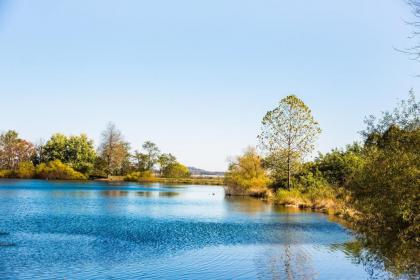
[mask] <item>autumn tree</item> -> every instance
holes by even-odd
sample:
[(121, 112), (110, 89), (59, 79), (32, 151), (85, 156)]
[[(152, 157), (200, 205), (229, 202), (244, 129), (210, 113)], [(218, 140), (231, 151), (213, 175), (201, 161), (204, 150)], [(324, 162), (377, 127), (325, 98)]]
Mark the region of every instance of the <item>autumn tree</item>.
[(102, 135), (102, 142), (99, 148), (99, 153), (101, 157), (105, 164), (105, 171), (107, 176), (115, 174), (121, 171), (127, 161), (129, 157), (129, 143), (125, 142), (122, 134), (113, 123), (109, 123), (106, 128)]
[(34, 145), (25, 140), (19, 138), (18, 133), (12, 130), (8, 131), (0, 135), (0, 169), (6, 169), (13, 170), (17, 169), (21, 162), (27, 162), (31, 160), (35, 153)]
[(294, 171), (303, 158), (313, 150), (315, 141), (321, 131), (318, 123), (313, 117), (310, 109), (303, 101), (294, 95), (290, 95), (282, 99), (279, 103), (278, 107), (266, 113), (262, 123), (262, 131), (259, 136), (259, 140), (263, 149), (266, 153), (271, 161), (275, 163), (270, 166), (280, 166), (287, 174), (287, 187), (291, 188), (291, 179)]
[(267, 187), (270, 183), (270, 180), (267, 176), (265, 170), (262, 165), (262, 159), (255, 148), (248, 147), (245, 151), (243, 155), (237, 157), (230, 163), (228, 171), (225, 176), (225, 183), (228, 187), (227, 193), (235, 195), (261, 195), (265, 194)]

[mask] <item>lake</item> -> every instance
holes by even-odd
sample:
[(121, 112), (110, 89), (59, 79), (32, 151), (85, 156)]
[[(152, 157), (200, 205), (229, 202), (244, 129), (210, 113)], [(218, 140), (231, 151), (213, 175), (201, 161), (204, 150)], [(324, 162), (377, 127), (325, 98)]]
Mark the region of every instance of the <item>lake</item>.
[(59, 182), (32, 180), (0, 180), (0, 279), (242, 279), (353, 279), (386, 278), (391, 276), (380, 267), (372, 267), (360, 262), (346, 249), (354, 240), (353, 235), (341, 225), (333, 222), (325, 215), (276, 207), (258, 200), (242, 198), (225, 198), (223, 188), (210, 186), (172, 186), (159, 184), (141, 185), (132, 183), (74, 182)]

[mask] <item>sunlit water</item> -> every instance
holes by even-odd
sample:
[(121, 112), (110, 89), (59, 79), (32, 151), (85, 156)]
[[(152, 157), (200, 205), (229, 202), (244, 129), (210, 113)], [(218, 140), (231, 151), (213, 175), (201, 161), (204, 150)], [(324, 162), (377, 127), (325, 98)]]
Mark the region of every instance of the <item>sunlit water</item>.
[(147, 185), (127, 184), (110, 184), (95, 182), (84, 183), (0, 180), (0, 279), (241, 279), (349, 279), (388, 278), (388, 274), (382, 270), (372, 272), (340, 249), (340, 245), (353, 240), (351, 233), (337, 223), (330, 222), (327, 216), (315, 213), (284, 210), (254, 199), (225, 198), (223, 188), (210, 186), (170, 186), (158, 184)]

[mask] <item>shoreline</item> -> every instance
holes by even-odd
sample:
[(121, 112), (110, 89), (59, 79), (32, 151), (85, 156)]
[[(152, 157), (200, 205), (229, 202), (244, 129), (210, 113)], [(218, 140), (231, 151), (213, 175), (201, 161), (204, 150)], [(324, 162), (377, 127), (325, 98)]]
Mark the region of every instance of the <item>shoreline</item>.
[(339, 217), (340, 219), (344, 219), (348, 221), (357, 219), (358, 212), (353, 209), (344, 201), (336, 197), (319, 197), (310, 199), (303, 197), (296, 197), (289, 194), (284, 197), (280, 197), (272, 189), (266, 189), (263, 191), (258, 189), (245, 191), (226, 186), (224, 186), (226, 196), (231, 197), (248, 197), (266, 202), (274, 205), (306, 211), (310, 210), (313, 212), (325, 214), (331, 216)]
[(137, 183), (159, 183), (174, 184), (195, 185), (220, 186), (224, 186), (223, 179), (198, 178), (160, 178), (158, 177), (135, 181), (129, 181), (124, 179), (124, 176), (115, 176), (108, 178), (95, 178), (83, 180), (62, 179), (26, 178), (12, 178), (8, 177), (2, 178), (0, 176), (0, 180), (31, 180), (52, 181), (81, 182), (108, 182), (123, 183), (121, 182), (130, 183), (128, 182)]
[(156, 183), (177, 184), (181, 184), (190, 185), (188, 184), (197, 185), (207, 185), (224, 186), (224, 182), (222, 178), (196, 178), (192, 177), (188, 178), (168, 178), (158, 177), (146, 178), (139, 180), (125, 180), (124, 176), (114, 176), (109, 178), (105, 178), (93, 179), (94, 181), (111, 182), (122, 182), (145, 183)]
[(224, 183), (223, 179), (219, 178), (218, 179), (204, 178), (161, 178), (157, 177), (136, 181), (128, 181), (124, 179), (124, 176), (113, 176), (109, 178), (97, 178), (82, 180), (58, 179), (28, 178), (0, 178), (0, 180), (23, 180), (21, 181), (30, 180), (51, 181), (74, 182), (93, 182), (116, 183), (136, 183), (143, 184), (162, 183), (167, 184), (190, 185), (216, 186), (225, 188), (225, 197), (246, 197), (262, 201), (273, 205), (305, 211), (309, 210), (316, 213), (327, 214), (325, 215), (338, 217), (341, 219), (347, 220), (354, 217), (354, 213), (352, 214), (350, 209), (344, 207), (340, 209), (342, 211), (337, 211), (338, 208), (322, 206), (317, 206), (313, 204), (301, 203), (284, 203), (276, 201), (275, 195), (271, 192), (265, 196), (258, 196), (250, 194), (240, 193), (233, 194), (232, 192), (227, 192), (228, 188)]

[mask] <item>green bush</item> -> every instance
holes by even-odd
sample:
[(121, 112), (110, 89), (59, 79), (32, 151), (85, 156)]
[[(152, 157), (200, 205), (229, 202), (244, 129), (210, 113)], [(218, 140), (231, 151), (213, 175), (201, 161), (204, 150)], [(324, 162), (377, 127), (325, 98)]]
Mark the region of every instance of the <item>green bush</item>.
[(292, 188), (289, 190), (285, 189), (281, 189), (277, 190), (275, 197), (275, 202), (282, 205), (286, 205), (300, 207), (305, 207), (309, 205), (309, 201), (305, 198), (301, 190), (300, 190), (296, 188)]
[(337, 194), (336, 190), (326, 184), (325, 186), (311, 187), (307, 189), (300, 188), (294, 187), (289, 190), (285, 189), (279, 189), (276, 193), (274, 199), (275, 203), (282, 205), (294, 206), (301, 208), (309, 208), (321, 210), (336, 214), (340, 212), (339, 210), (341, 203), (337, 198)]
[(124, 180), (127, 181), (137, 182), (142, 181), (153, 181), (156, 179), (152, 171), (144, 171), (140, 172), (135, 172), (131, 173), (126, 176), (125, 176)]
[(70, 136), (68, 137), (58, 133), (51, 136), (51, 137), (46, 143), (43, 148), (43, 154), (44, 160), (48, 162), (58, 160), (70, 166), (75, 170), (86, 175), (90, 174), (93, 170), (96, 157), (93, 141), (84, 134), (77, 136)]
[(340, 204), (341, 204), (338, 197), (339, 192), (328, 183), (326, 179), (322, 177), (320, 173), (305, 172), (293, 178), (293, 183), (294, 187), (289, 190), (287, 189), (280, 189), (277, 191), (274, 199), (277, 204), (286, 205), (304, 208), (308, 208), (331, 211), (330, 212), (335, 214)]
[(42, 163), (36, 167), (36, 177), (43, 179), (62, 180), (87, 180), (86, 176), (81, 173), (76, 171), (71, 167), (65, 164), (58, 160), (54, 160), (45, 164), (46, 163)]
[(190, 177), (190, 173), (188, 168), (184, 165), (180, 163), (176, 162), (168, 165), (163, 169), (163, 177), (170, 178), (186, 178)]
[(356, 172), (360, 169), (363, 164), (364, 158), (363, 151), (363, 147), (356, 143), (352, 145), (348, 145), (345, 150), (341, 150), (335, 149), (328, 153), (324, 155), (320, 154), (320, 156), (315, 160), (314, 164), (314, 168), (322, 173), (322, 176), (332, 185), (341, 187), (346, 185), (353, 177)]
[(420, 223), (419, 203), (420, 199), (420, 128), (410, 131), (402, 130), (395, 126), (391, 126), (386, 132), (377, 136), (376, 144), (371, 144), (367, 148), (365, 163), (352, 181), (349, 187), (352, 193), (352, 203), (363, 215), (361, 221), (370, 234), (375, 231), (382, 236), (386, 235), (400, 238), (406, 241), (419, 241)]

